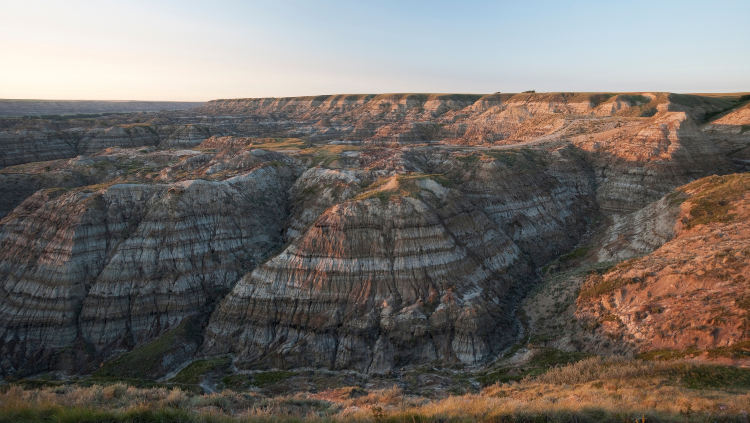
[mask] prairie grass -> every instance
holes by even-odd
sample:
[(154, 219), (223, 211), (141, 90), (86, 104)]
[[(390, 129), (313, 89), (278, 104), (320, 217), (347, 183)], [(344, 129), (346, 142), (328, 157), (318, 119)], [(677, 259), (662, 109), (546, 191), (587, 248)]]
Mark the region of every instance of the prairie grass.
[(447, 188), (453, 186), (453, 182), (441, 174), (412, 173), (378, 179), (363, 190), (365, 191), (355, 197), (355, 200), (365, 200), (371, 198), (376, 198), (380, 199), (382, 203), (387, 203), (391, 197), (412, 197), (417, 198), (423, 189), (418, 181), (425, 179), (432, 179), (440, 185)]
[(330, 167), (339, 160), (341, 154), (348, 151), (354, 151), (359, 150), (359, 147), (350, 145), (341, 145), (327, 144), (311, 147), (298, 154), (297, 157), (306, 161), (309, 161), (310, 166), (318, 166), (326, 168)]
[(750, 189), (750, 177), (746, 174), (738, 174), (707, 177), (681, 187), (679, 191), (692, 194), (688, 201), (692, 204), (689, 213), (690, 217), (686, 227), (691, 228), (698, 225), (716, 222), (725, 223), (734, 220), (736, 214), (731, 213), (732, 209), (732, 202), (744, 196)]
[(697, 365), (687, 362), (669, 362), (590, 357), (575, 363), (552, 369), (538, 376), (529, 376), (516, 383), (497, 383), (477, 393), (433, 399), (407, 394), (397, 387), (367, 391), (358, 387), (332, 389), (321, 392), (269, 397), (253, 392), (237, 392), (226, 390), (220, 393), (200, 394), (165, 387), (137, 388), (120, 383), (104, 386), (53, 386), (26, 390), (16, 385), (3, 385), (0, 391), (0, 422), (42, 421), (79, 422), (226, 422), (231, 421), (264, 422), (297, 421), (328, 422), (628, 422), (640, 421), (663, 422), (747, 421), (747, 411), (750, 407), (750, 370), (726, 366)]

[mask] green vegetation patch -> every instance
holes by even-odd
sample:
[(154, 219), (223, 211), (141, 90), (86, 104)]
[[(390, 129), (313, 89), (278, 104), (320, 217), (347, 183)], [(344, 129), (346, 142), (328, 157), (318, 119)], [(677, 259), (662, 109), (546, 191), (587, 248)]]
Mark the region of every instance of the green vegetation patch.
[(750, 174), (734, 174), (721, 176), (712, 176), (704, 178), (679, 188), (679, 191), (686, 193), (695, 192), (688, 200), (691, 204), (687, 226), (691, 228), (702, 224), (732, 222), (737, 215), (732, 213), (732, 202), (737, 200), (746, 194), (750, 188)]
[(298, 138), (275, 138), (271, 139), (262, 139), (261, 143), (252, 139), (248, 139), (248, 148), (269, 150), (270, 151), (283, 150), (306, 149), (314, 146), (310, 143)]
[(480, 160), (480, 156), (476, 154), (468, 154), (470, 155), (462, 156), (458, 156), (454, 157), (460, 162), (466, 164), (472, 164), (476, 163)]
[[(366, 188), (364, 192), (355, 197), (355, 200), (364, 200), (372, 198), (376, 198), (385, 204), (393, 197), (410, 197), (417, 198), (420, 193), (423, 189), (418, 182), (424, 179), (429, 179), (433, 180), (444, 187), (449, 188), (454, 185), (453, 181), (441, 174), (432, 174), (414, 173), (412, 174), (404, 174), (393, 177), (379, 179)], [(387, 189), (383, 189), (384, 185), (393, 183), (395, 177), (395, 183), (393, 187)]]
[(713, 365), (690, 365), (685, 363), (681, 363), (674, 366), (673, 375), (679, 378), (682, 385), (690, 389), (702, 389), (733, 388), (746, 389), (750, 388), (750, 369), (729, 366)]
[(591, 94), (589, 98), (589, 102), (591, 103), (592, 107), (595, 107), (603, 103), (616, 96), (616, 94), (612, 93), (599, 93), (597, 94)]
[(515, 382), (540, 375), (555, 367), (572, 364), (595, 355), (591, 354), (574, 352), (567, 352), (552, 348), (541, 348), (528, 363), (519, 368), (510, 367), (497, 370), (488, 373), (476, 379), (484, 386), (488, 386), (499, 383)]
[(714, 358), (723, 357), (737, 359), (747, 359), (750, 355), (750, 341), (743, 341), (727, 346), (712, 349), (702, 350), (694, 347), (690, 347), (685, 349), (663, 349), (650, 351), (639, 354), (638, 358), (651, 361), (665, 361), (685, 358), (695, 356), (706, 353), (709, 358)]
[[(237, 391), (248, 390), (251, 386), (260, 387), (260, 388), (276, 384), (299, 374), (291, 371), (266, 371), (254, 374), (234, 374), (228, 375), (221, 379), (221, 385), (225, 388)], [(200, 364), (197, 377), (214, 370), (225, 370), (225, 367), (211, 367), (207, 364)]]
[(215, 359), (200, 360), (192, 363), (185, 368), (169, 381), (171, 382), (185, 384), (191, 384), (196, 385), (200, 383), (203, 376), (209, 373), (217, 371), (226, 372), (229, 368), (231, 364), (231, 358), (217, 358)]
[(628, 103), (632, 105), (643, 104), (649, 103), (651, 100), (650, 98), (643, 95), (637, 94), (632, 94), (630, 95), (621, 95), (620, 98), (621, 99), (628, 102)]
[(579, 260), (583, 258), (591, 251), (592, 247), (579, 247), (568, 253), (562, 256), (558, 260), (562, 263), (572, 261)]
[(504, 164), (509, 167), (530, 170), (542, 166), (546, 166), (548, 163), (542, 155), (538, 152), (528, 148), (522, 148), (524, 149), (512, 150), (488, 150), (483, 152), (484, 155)]
[(588, 281), (594, 282), (590, 284), (587, 282), (581, 289), (579, 295), (579, 299), (586, 300), (604, 295), (610, 294), (619, 289), (627, 285), (640, 282), (640, 279), (636, 278), (616, 278), (608, 280), (604, 280), (597, 278), (592, 278)]
[(224, 377), (222, 380), (224, 387), (230, 389), (237, 391), (244, 390), (248, 389), (252, 383), (251, 382), (251, 378), (249, 375), (241, 374), (235, 374)]
[(176, 346), (183, 342), (189, 342), (200, 344), (202, 340), (199, 323), (194, 317), (183, 320), (178, 326), (147, 344), (120, 355), (105, 363), (94, 373), (95, 377), (131, 378), (142, 379), (151, 379), (161, 376), (159, 368), (162, 362), (162, 358)]
[(252, 384), (258, 387), (262, 387), (270, 385), (275, 384), (291, 377), (299, 375), (298, 373), (290, 371), (265, 371), (267, 372), (256, 373), (253, 377)]
[(689, 197), (683, 192), (678, 190), (671, 193), (666, 196), (667, 203), (671, 206), (678, 206), (685, 202)]
[(326, 144), (328, 145), (314, 146), (311, 145), (297, 156), (303, 159), (308, 159), (311, 166), (318, 166), (326, 168), (331, 168), (339, 159), (341, 154), (347, 151), (356, 151), (360, 149), (359, 147), (351, 145), (342, 145)]

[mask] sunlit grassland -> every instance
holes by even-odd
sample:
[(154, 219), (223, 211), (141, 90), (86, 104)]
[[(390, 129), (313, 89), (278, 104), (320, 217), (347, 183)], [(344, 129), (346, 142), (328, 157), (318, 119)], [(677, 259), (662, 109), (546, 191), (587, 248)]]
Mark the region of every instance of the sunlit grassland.
[(408, 394), (398, 388), (367, 391), (359, 387), (345, 387), (310, 393), (268, 396), (252, 391), (225, 390), (219, 393), (200, 394), (169, 387), (136, 388), (122, 383), (88, 386), (64, 385), (25, 389), (20, 385), (4, 385), (0, 401), (0, 421), (91, 421), (136, 422), (250, 421), (433, 422), (575, 422), (628, 422), (641, 421), (666, 422), (745, 421), (750, 403), (750, 370), (728, 366), (702, 365), (680, 362), (647, 361), (590, 357), (569, 365), (554, 368), (539, 375), (529, 375), (517, 382), (490, 385), (477, 393), (432, 399)]

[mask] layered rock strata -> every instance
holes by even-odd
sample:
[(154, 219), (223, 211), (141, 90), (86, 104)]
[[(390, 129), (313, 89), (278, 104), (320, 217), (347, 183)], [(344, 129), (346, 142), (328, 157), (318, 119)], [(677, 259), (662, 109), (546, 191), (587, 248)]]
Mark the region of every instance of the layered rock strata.
[(370, 372), (386, 372), (403, 365), (434, 360), (449, 362), (479, 363), (490, 357), (511, 339), (515, 331), (509, 314), (514, 292), (528, 275), (528, 267), (516, 246), (479, 210), (475, 208), (458, 193), (447, 189), (430, 179), (420, 179), (409, 188), (419, 193), (414, 196), (390, 195), (398, 181), (373, 193), (373, 197), (342, 203), (329, 209), (283, 251), (242, 279), (214, 313), (206, 332), (205, 351), (209, 354), (235, 353), (239, 365), (283, 367), (321, 366), (339, 369), (349, 368)]
[(740, 169), (744, 171), (750, 170), (750, 103), (746, 103), (711, 121), (702, 128), (703, 132), (722, 149), (722, 151), (728, 154), (734, 164)]
[(112, 113), (125, 113), (170, 110), (183, 110), (200, 106), (202, 102), (119, 101), (86, 101), (64, 100), (22, 100), (2, 99), (0, 103), (0, 116), (14, 116), (47, 115), (55, 114), (61, 115)]
[[(750, 207), (750, 179), (746, 174), (707, 177), (683, 187), (667, 200), (680, 210), (673, 227), (674, 237), (646, 256), (624, 262), (602, 275), (593, 275), (583, 284), (577, 303), (576, 319), (589, 330), (589, 337), (601, 336), (613, 343), (626, 346), (631, 352), (645, 352), (655, 350), (715, 350), (739, 344), (737, 351), (745, 351), (744, 343), (750, 339), (747, 321), (750, 314), (750, 291), (747, 286), (750, 270), (746, 263), (750, 251), (750, 229), (747, 224)], [(668, 216), (660, 220), (669, 221), (674, 214), (659, 203), (650, 208), (652, 213), (660, 209), (666, 210)], [(590, 344), (584, 335), (580, 340), (583, 345)]]
[(593, 164), (598, 182), (597, 200), (601, 208), (610, 212), (631, 212), (639, 209), (667, 194), (679, 186), (705, 176), (733, 172), (735, 168), (716, 146), (699, 129), (692, 119), (683, 112), (661, 112), (641, 124), (572, 138), (573, 144), (590, 154), (589, 159)]
[(577, 244), (598, 211), (594, 195), (596, 187), (593, 173), (575, 150), (564, 148), (549, 152), (527, 150), (515, 151), (488, 151), (481, 155), (460, 156), (447, 168), (448, 161), (442, 161), (429, 169), (453, 176), (457, 188), (475, 205), (483, 210), (521, 249), (531, 262), (539, 266), (571, 249)]
[(284, 164), (261, 162), (248, 172), (220, 181), (191, 180), (169, 184), (117, 184), (104, 188), (40, 191), (3, 219), (0, 225), (0, 290), (0, 352), (3, 358), (3, 373), (55, 366), (59, 349), (77, 344), (93, 353), (107, 355), (147, 341), (188, 316), (203, 312), (249, 270), (281, 244), (283, 227), (288, 211), (288, 191), (297, 175), (295, 167)]
[[(144, 344), (190, 316), (205, 315), (231, 290), (211, 319), (203, 351), (209, 355), (231, 353), (240, 367), (320, 366), (378, 373), (430, 360), (476, 364), (493, 357), (516, 333), (511, 308), (534, 276), (531, 267), (540, 267), (576, 247), (599, 214), (614, 225), (600, 234), (588, 260), (612, 261), (649, 253), (654, 257), (671, 244), (699, 250), (700, 244), (683, 242), (681, 196), (658, 199), (678, 186), (709, 174), (732, 172), (744, 153), (739, 138), (727, 138), (712, 126), (724, 124), (744, 130), (742, 107), (699, 129), (696, 123), (734, 104), (719, 99), (658, 93), (604, 94), (528, 93), (487, 95), (421, 94), (362, 95), (275, 99), (220, 100), (188, 112), (77, 120), (0, 120), (0, 167), (0, 195), (0, 273), (0, 362), (3, 374), (23, 375), (50, 368), (74, 371), (114, 353)], [(631, 302), (612, 312), (610, 297), (581, 312), (581, 321), (633, 321), (634, 304), (644, 304), (640, 287), (628, 285), (617, 294)], [(629, 323), (622, 339), (637, 338), (637, 323)], [(631, 278), (618, 269), (603, 282)], [(719, 346), (745, 338), (720, 335)], [(717, 284), (711, 291), (745, 294)], [(742, 313), (727, 305), (733, 324)], [(661, 322), (643, 334), (668, 328)], [(710, 296), (688, 291), (706, 301)]]

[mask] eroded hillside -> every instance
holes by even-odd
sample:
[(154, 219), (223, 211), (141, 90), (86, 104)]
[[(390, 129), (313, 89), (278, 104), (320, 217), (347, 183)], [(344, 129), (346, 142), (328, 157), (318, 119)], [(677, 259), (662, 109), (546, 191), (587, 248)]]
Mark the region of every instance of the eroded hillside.
[[(597, 94), (554, 93), (473, 95), (435, 94), (350, 95), (270, 99), (215, 100), (190, 111), (61, 120), (7, 119), (2, 121), (0, 185), (0, 373), (21, 376), (50, 371), (89, 373), (108, 360), (102, 371), (116, 374), (131, 357), (167, 345), (149, 358), (156, 363), (142, 376), (165, 377), (196, 359), (228, 359), (237, 373), (262, 368), (325, 368), (383, 375), (421, 364), (486, 366), (525, 336), (542, 333), (553, 347), (569, 351), (634, 354), (663, 349), (695, 348), (702, 351), (739, 345), (746, 340), (744, 293), (744, 175), (730, 175), (742, 169), (745, 104), (738, 99), (655, 93)], [(518, 306), (533, 289), (525, 304), (529, 325)]]
[(534, 332), (543, 335), (547, 343), (566, 350), (609, 354), (622, 353), (631, 356), (673, 358), (690, 357), (701, 360), (733, 363), (746, 361), (750, 339), (747, 320), (750, 316), (747, 259), (750, 254), (750, 239), (747, 226), (750, 195), (750, 179), (745, 173), (704, 178), (684, 186), (640, 211), (617, 221), (592, 242), (590, 247), (582, 247), (579, 260), (583, 264), (579, 269), (548, 275), (545, 284), (525, 303)]

